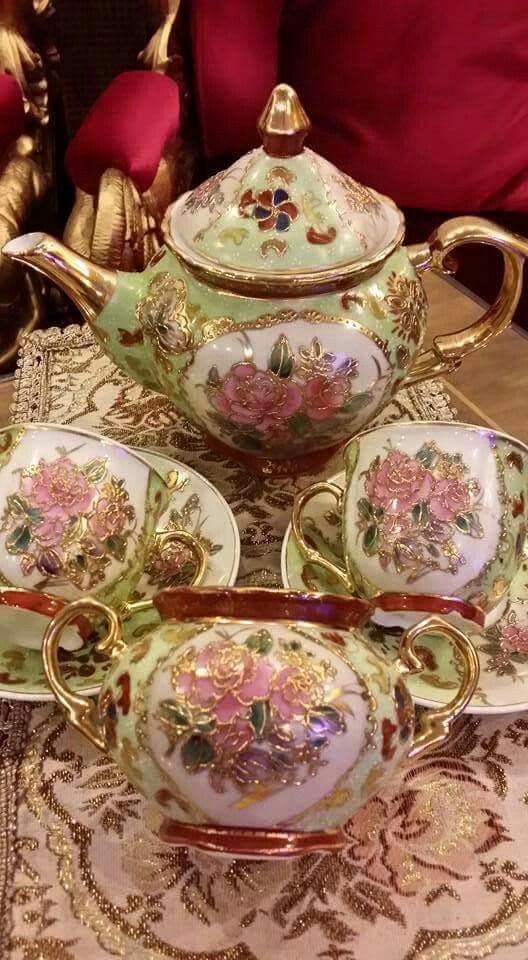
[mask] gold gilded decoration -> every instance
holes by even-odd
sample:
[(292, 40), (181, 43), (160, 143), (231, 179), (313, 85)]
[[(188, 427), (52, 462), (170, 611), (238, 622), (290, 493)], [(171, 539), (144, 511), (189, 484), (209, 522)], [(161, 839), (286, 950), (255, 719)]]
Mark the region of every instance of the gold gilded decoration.
[(269, 239), (263, 242), (260, 247), (260, 251), (263, 257), (267, 257), (269, 253), (273, 253), (280, 257), (284, 255), (288, 248), (287, 241), (274, 238), (273, 239)]
[(343, 189), (351, 212), (358, 213), (369, 214), (373, 216), (379, 216), (382, 210), (381, 202), (373, 191), (354, 180), (352, 177), (339, 173), (336, 178), (336, 184)]
[(167, 755), (177, 751), (188, 774), (207, 769), (210, 786), (221, 794), (231, 782), (242, 794), (237, 809), (252, 805), (286, 785), (302, 786), (309, 777), (315, 777), (325, 762), (325, 752), (330, 740), (347, 731), (346, 715), (351, 712), (348, 705), (327, 694), (335, 673), (328, 660), (318, 660), (304, 651), (298, 642), (274, 637), (264, 628), (257, 629), (241, 642), (237, 642), (224, 630), (218, 627), (216, 639), (197, 653), (191, 646), (177, 661), (172, 670), (173, 697), (160, 702), (157, 712), (158, 721), (168, 741)]
[[(2, 750), (0, 802), (0, 902), (6, 923), (0, 925), (0, 955), (7, 960), (54, 960), (65, 950), (73, 957), (135, 957), (146, 951), (154, 960), (210, 960), (212, 942), (217, 960), (264, 960), (273, 941), (283, 960), (296, 960), (300, 951), (323, 960), (371, 960), (379, 944), (390, 943), (392, 954), (414, 960), (446, 960), (456, 954), (484, 958), (525, 957), (528, 940), (526, 785), (523, 780), (528, 754), (528, 729), (524, 715), (462, 718), (448, 743), (410, 768), (400, 786), (386, 787), (348, 823), (346, 849), (329, 856), (306, 856), (291, 862), (224, 861), (165, 844), (144, 823), (148, 810), (135, 792), (135, 816), (129, 808), (122, 816), (123, 838), (100, 827), (101, 813), (123, 800), (122, 786), (92, 787), (89, 779), (102, 771), (100, 755), (85, 745), (53, 706), (4, 702), (0, 703)], [(295, 484), (291, 481), (256, 483), (244, 470), (220, 459), (212, 461), (209, 449), (167, 402), (132, 385), (107, 359), (87, 328), (70, 327), (66, 332), (44, 331), (25, 341), (13, 419), (30, 420), (35, 404), (43, 420), (69, 420), (106, 433), (123, 442), (178, 447), (192, 463), (222, 486), (236, 511), (244, 543), (241, 581), (278, 582), (280, 535), (288, 521)], [(384, 414), (390, 419), (451, 418), (442, 385), (426, 384), (400, 394)], [(87, 801), (105, 791), (110, 795), (99, 811)]]
[(385, 453), (378, 454), (370, 464), (364, 476), (364, 494), (357, 502), (358, 523), (357, 528), (363, 554), (377, 558), (382, 570), (394, 569), (397, 574), (404, 574), (409, 584), (434, 571), (456, 573), (467, 560), (457, 543), (461, 536), (479, 540), (485, 535), (480, 517), (483, 506), (483, 490), (460, 454), (449, 454), (441, 450), (434, 441), (423, 443), (414, 456), (392, 447)]
[(156, 357), (166, 370), (172, 370), (171, 358), (187, 351), (193, 345), (193, 338), (187, 300), (186, 282), (165, 271), (156, 273), (150, 281), (147, 294), (138, 301), (135, 314), (138, 325), (153, 343)]
[(427, 302), (423, 286), (419, 281), (410, 279), (392, 272), (387, 279), (387, 292), (385, 301), (394, 319), (394, 332), (408, 342), (420, 343), (425, 330)]

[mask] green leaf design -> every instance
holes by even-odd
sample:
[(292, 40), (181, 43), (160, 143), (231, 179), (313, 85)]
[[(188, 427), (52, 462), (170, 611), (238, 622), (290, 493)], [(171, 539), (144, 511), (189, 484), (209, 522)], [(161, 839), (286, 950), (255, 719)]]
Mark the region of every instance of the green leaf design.
[(106, 476), (107, 470), (107, 460), (102, 458), (94, 458), (83, 465), (81, 469), (83, 474), (90, 482), (95, 483), (100, 482)]
[(433, 466), (438, 454), (434, 448), (426, 444), (425, 444), (416, 452), (415, 459), (419, 461), (424, 467), (428, 468)]
[(362, 518), (368, 521), (372, 519), (374, 515), (373, 509), (368, 499), (364, 498), (360, 498), (357, 504), (357, 508), (359, 513)]
[(367, 529), (363, 538), (363, 549), (370, 557), (376, 553), (379, 539), (379, 532), (377, 524), (373, 523)]
[(458, 529), (462, 532), (466, 534), (470, 533), (471, 523), (468, 515), (460, 514), (455, 517), (455, 524)]
[(31, 532), (29, 527), (26, 523), (16, 527), (6, 539), (6, 548), (9, 553), (25, 553), (31, 542)]
[(287, 338), (282, 333), (273, 346), (270, 356), (268, 365), (268, 369), (281, 378), (287, 378), (291, 376), (294, 368), (294, 361), (292, 352)]
[(305, 414), (297, 413), (288, 420), (288, 423), (292, 430), (300, 436), (304, 437), (312, 431), (312, 425), (310, 419)]
[(184, 728), (189, 727), (189, 720), (181, 706), (173, 700), (163, 700), (160, 704), (160, 710), (162, 717), (172, 723), (176, 726)]
[(108, 536), (105, 542), (108, 550), (113, 557), (120, 562), (124, 561), (126, 553), (126, 539), (123, 537), (118, 535)]
[(271, 650), (273, 639), (270, 633), (266, 629), (262, 629), (251, 635), (246, 639), (246, 646), (250, 649), (260, 654), (267, 654)]
[(350, 399), (341, 409), (341, 413), (351, 414), (355, 413), (371, 401), (372, 395), (370, 391), (365, 391), (365, 392), (354, 394)]
[(205, 735), (198, 733), (193, 733), (185, 743), (182, 748), (181, 754), (183, 763), (186, 770), (191, 773), (195, 773), (202, 767), (208, 766), (214, 758), (214, 750), (210, 741)]
[(43, 518), (41, 511), (37, 508), (29, 507), (26, 512), (29, 521), (34, 524), (37, 524), (41, 522)]
[(257, 739), (261, 738), (266, 727), (270, 712), (268, 701), (257, 701), (252, 704), (250, 715), (250, 721), (255, 733)]

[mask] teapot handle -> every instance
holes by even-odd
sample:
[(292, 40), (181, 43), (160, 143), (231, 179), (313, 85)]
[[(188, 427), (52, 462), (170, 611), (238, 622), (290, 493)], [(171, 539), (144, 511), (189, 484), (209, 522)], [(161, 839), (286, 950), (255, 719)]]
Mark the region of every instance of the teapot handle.
[(71, 603), (59, 611), (46, 629), (43, 640), (42, 653), (44, 670), (49, 684), (57, 700), (66, 712), (69, 722), (78, 730), (94, 745), (104, 752), (106, 748), (106, 741), (104, 733), (99, 722), (97, 705), (93, 700), (70, 690), (62, 676), (58, 656), (58, 649), (63, 629), (84, 614), (93, 616), (98, 615), (105, 619), (108, 625), (107, 636), (98, 642), (97, 647), (99, 651), (113, 655), (119, 655), (126, 647), (122, 638), (121, 623), (117, 613), (99, 601), (93, 598), (82, 598)]
[(448, 256), (458, 247), (465, 244), (479, 242), (497, 247), (501, 251), (504, 262), (504, 269), (501, 289), (495, 302), (469, 326), (456, 332), (436, 337), (431, 348), (419, 354), (412, 363), (408, 373), (402, 384), (407, 387), (423, 380), (450, 373), (457, 369), (464, 358), (484, 346), (494, 337), (505, 329), (511, 321), (518, 302), (522, 287), (523, 257), (528, 256), (528, 240), (501, 227), (493, 222), (478, 217), (464, 216), (448, 220), (439, 226), (426, 243), (409, 246), (407, 252), (417, 272), (432, 269), (441, 273), (449, 273)]
[(468, 637), (453, 625), (440, 617), (434, 615), (426, 618), (406, 631), (402, 637), (399, 650), (399, 660), (405, 671), (412, 674), (419, 673), (425, 666), (417, 652), (417, 643), (424, 635), (433, 631), (442, 635), (451, 642), (461, 656), (463, 663), (463, 673), (459, 688), (452, 700), (441, 708), (428, 710), (423, 714), (420, 725), (408, 754), (409, 759), (415, 759), (442, 743), (448, 737), (453, 723), (463, 711), (471, 699), (479, 679), (479, 660), (474, 647)]

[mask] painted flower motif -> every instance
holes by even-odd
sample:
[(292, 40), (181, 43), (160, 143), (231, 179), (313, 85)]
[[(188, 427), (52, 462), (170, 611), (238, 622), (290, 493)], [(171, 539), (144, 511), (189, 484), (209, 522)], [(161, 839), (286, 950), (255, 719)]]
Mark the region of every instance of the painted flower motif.
[(23, 477), (21, 487), (23, 493), (34, 507), (39, 508), (46, 517), (65, 521), (89, 509), (95, 493), (95, 489), (83, 473), (80, 467), (67, 457), (61, 457), (51, 462), (40, 460), (36, 473)]
[(425, 469), (421, 463), (406, 453), (395, 449), (391, 449), (384, 461), (380, 463), (375, 461), (369, 471), (365, 484), (366, 491), (373, 506), (394, 513), (406, 512), (419, 502), (428, 498), (433, 484), (433, 479), (429, 471)]
[[(344, 733), (347, 728), (346, 709), (342, 703), (328, 702), (328, 691), (334, 689), (336, 672), (327, 658), (319, 660), (303, 650), (297, 640), (276, 639), (266, 628), (248, 634), (243, 642), (234, 642), (228, 633), (199, 649), (188, 647), (170, 668), (173, 697), (161, 700), (156, 711), (157, 721), (167, 740), (167, 757), (178, 747), (183, 766), (189, 774), (207, 770), (209, 784), (213, 790), (224, 794), (227, 781), (252, 798), (258, 787), (303, 782), (307, 776), (313, 776), (325, 762), (323, 752), (333, 737)], [(275, 646), (275, 657), (269, 655)], [(343, 690), (343, 700), (349, 693)]]
[(5, 509), (0, 521), (0, 528), (5, 534), (5, 548), (8, 553), (17, 557), (22, 575), (29, 576), (37, 570), (43, 577), (38, 586), (43, 589), (48, 581), (59, 578), (85, 591), (104, 581), (106, 569), (113, 559), (125, 560), (128, 539), (135, 529), (136, 514), (122, 479), (108, 475), (108, 461), (102, 457), (76, 463), (59, 447), (59, 456), (48, 462), (41, 458), (37, 466), (21, 472), (18, 488), (7, 496)]
[(283, 721), (290, 721), (303, 718), (307, 710), (313, 703), (322, 698), (322, 691), (318, 689), (318, 685), (313, 673), (292, 665), (284, 668), (275, 679), (271, 688), (270, 699), (271, 704)]
[(131, 505), (116, 498), (112, 500), (107, 497), (102, 497), (98, 502), (94, 511), (89, 521), (89, 527), (93, 534), (102, 540), (107, 537), (121, 534), (130, 518)]
[(516, 624), (509, 624), (501, 629), (499, 641), (502, 648), (509, 653), (528, 655), (528, 627), (522, 627)]
[(387, 279), (387, 289), (386, 302), (394, 319), (394, 330), (403, 340), (419, 344), (423, 334), (427, 303), (425, 294), (422, 285), (417, 281), (392, 272)]
[(254, 729), (248, 721), (237, 716), (232, 723), (220, 726), (217, 728), (212, 737), (212, 741), (216, 752), (229, 755), (238, 753), (247, 747), (254, 739)]
[(289, 229), (291, 222), (297, 219), (299, 212), (295, 203), (291, 200), (288, 192), (284, 188), (280, 187), (275, 189), (266, 189), (261, 191), (255, 196), (252, 190), (245, 191), (240, 200), (239, 211), (242, 216), (256, 218), (260, 230), (265, 231), (272, 229), (283, 232)]
[(448, 454), (432, 443), (424, 443), (414, 456), (390, 446), (385, 456), (376, 456), (363, 474), (365, 496), (359, 498), (357, 503), (358, 537), (362, 537), (363, 552), (370, 557), (376, 556), (382, 569), (387, 570), (391, 566), (411, 583), (434, 569), (455, 574), (467, 561), (459, 545), (459, 537), (483, 538), (484, 531), (479, 515), (482, 491), (477, 479), (472, 477), (460, 454)]
[(214, 706), (217, 719), (221, 723), (229, 723), (236, 717), (243, 717), (247, 711), (248, 706), (254, 699), (265, 698), (268, 692), (269, 680), (274, 671), (264, 658), (259, 657), (245, 645), (238, 645), (225, 641), (207, 645), (197, 656), (195, 672), (179, 674), (175, 688), (177, 695), (187, 697), (192, 706), (208, 709)]
[(233, 366), (221, 384), (220, 388), (213, 394), (212, 401), (217, 410), (237, 424), (245, 426), (251, 426), (261, 433), (265, 433), (271, 430), (279, 423), (289, 418), (298, 411), (302, 403), (302, 395), (299, 386), (289, 380), (281, 378), (269, 371), (259, 371), (253, 363), (240, 363)]
[(469, 509), (470, 501), (467, 485), (455, 478), (441, 477), (435, 483), (431, 495), (429, 503), (431, 512), (436, 518), (442, 521), (451, 521), (459, 514), (463, 513)]
[(304, 383), (303, 391), (306, 413), (312, 420), (319, 421), (326, 420), (340, 410), (346, 401), (349, 390), (349, 386), (346, 378), (341, 376), (334, 377), (316, 376)]

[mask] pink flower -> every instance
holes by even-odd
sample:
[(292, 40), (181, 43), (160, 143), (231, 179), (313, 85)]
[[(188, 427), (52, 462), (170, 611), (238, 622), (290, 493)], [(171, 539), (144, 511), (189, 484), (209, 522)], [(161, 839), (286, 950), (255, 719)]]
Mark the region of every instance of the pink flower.
[(213, 707), (218, 723), (230, 723), (235, 717), (243, 717), (254, 700), (267, 698), (270, 679), (274, 671), (265, 658), (258, 655), (242, 644), (237, 644), (227, 641), (209, 643), (197, 656), (194, 672), (182, 673), (176, 678), (176, 692), (189, 699), (191, 705), (209, 710)]
[(228, 725), (223, 725), (217, 728), (212, 737), (216, 754), (231, 754), (240, 752), (253, 741), (255, 735), (252, 726), (246, 721), (237, 716), (234, 721)]
[(430, 503), (431, 512), (438, 520), (447, 521), (453, 520), (455, 516), (466, 511), (469, 506), (469, 496), (465, 484), (455, 478), (445, 478), (443, 477), (436, 480), (431, 496)]
[(32, 506), (38, 508), (49, 517), (60, 518), (64, 521), (85, 511), (90, 507), (95, 491), (86, 478), (79, 467), (68, 458), (62, 457), (50, 463), (41, 460), (36, 473), (22, 478), (22, 490)]
[(47, 514), (41, 523), (36, 526), (35, 531), (36, 536), (42, 544), (53, 546), (60, 545), (66, 525), (66, 520), (63, 516), (51, 515)]
[(108, 537), (118, 535), (122, 533), (125, 527), (127, 519), (127, 512), (122, 502), (116, 499), (112, 500), (107, 497), (101, 497), (97, 504), (93, 513), (89, 521), (89, 527), (92, 533), (102, 541)]
[(387, 543), (392, 544), (399, 541), (409, 533), (411, 526), (408, 519), (405, 515), (393, 514), (386, 514), (383, 518), (380, 528), (382, 539)]
[(270, 702), (283, 721), (303, 718), (307, 710), (313, 703), (323, 700), (323, 691), (314, 674), (310, 673), (295, 666), (287, 666), (282, 670), (273, 683), (270, 696)]
[(345, 378), (337, 376), (333, 378), (318, 375), (307, 381), (304, 387), (304, 395), (307, 415), (313, 420), (320, 421), (327, 419), (344, 405), (347, 394), (347, 382)]
[(233, 366), (214, 395), (212, 401), (217, 410), (239, 425), (253, 426), (260, 432), (265, 433), (298, 411), (302, 403), (301, 391), (297, 385), (279, 377), (270, 371), (259, 371), (253, 363), (240, 363)]
[(406, 453), (393, 448), (382, 463), (376, 466), (372, 465), (369, 471), (365, 484), (366, 491), (373, 506), (394, 513), (407, 512), (417, 503), (428, 498), (433, 484), (433, 478), (430, 472), (423, 467), (421, 463)]
[(506, 652), (513, 653), (528, 654), (528, 627), (520, 627), (514, 624), (510, 624), (501, 630), (500, 639), (500, 645)]

